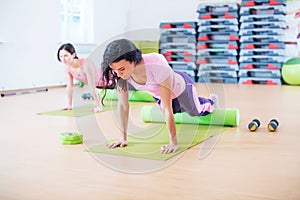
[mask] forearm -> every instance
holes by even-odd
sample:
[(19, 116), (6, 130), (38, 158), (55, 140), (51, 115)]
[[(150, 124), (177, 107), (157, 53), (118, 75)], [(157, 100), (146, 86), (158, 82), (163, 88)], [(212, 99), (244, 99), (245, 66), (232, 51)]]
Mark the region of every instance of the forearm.
[(169, 109), (165, 109), (164, 112), (165, 117), (166, 119), (166, 123), (168, 130), (170, 139), (170, 143), (177, 145), (177, 140), (176, 127), (173, 113)]
[(129, 109), (129, 105), (118, 105), (119, 121), (120, 135), (121, 139), (126, 140), (127, 140), (127, 131), (128, 125)]
[(94, 101), (97, 107), (101, 107), (101, 105), (97, 90), (98, 89), (94, 89), (93, 92)]
[(73, 92), (73, 86), (69, 86), (71, 85), (67, 86), (67, 103), (68, 107), (72, 107)]
[[(173, 113), (172, 102), (172, 90), (171, 92), (172, 84), (172, 76), (169, 76), (166, 80), (161, 83), (160, 88), (161, 107), (165, 117), (166, 123), (168, 129), (170, 140), (170, 144), (173, 145), (177, 145), (176, 127)], [(169, 152), (168, 149), (167, 152)], [(175, 149), (171, 150), (172, 151)]]
[(93, 95), (96, 106), (100, 108), (101, 106), (99, 99), (98, 92), (96, 88), (95, 73), (95, 68), (94, 64), (91, 60), (87, 58), (84, 63), (83, 68), (85, 72), (86, 73), (88, 86)]

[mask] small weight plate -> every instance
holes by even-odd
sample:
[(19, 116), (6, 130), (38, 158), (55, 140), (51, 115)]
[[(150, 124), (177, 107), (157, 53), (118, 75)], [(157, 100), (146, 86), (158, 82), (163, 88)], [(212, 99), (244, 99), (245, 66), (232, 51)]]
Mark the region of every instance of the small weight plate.
[(81, 140), (83, 139), (83, 135), (81, 133), (75, 132), (64, 132), (60, 134), (60, 136), (61, 140), (70, 141), (77, 140)]

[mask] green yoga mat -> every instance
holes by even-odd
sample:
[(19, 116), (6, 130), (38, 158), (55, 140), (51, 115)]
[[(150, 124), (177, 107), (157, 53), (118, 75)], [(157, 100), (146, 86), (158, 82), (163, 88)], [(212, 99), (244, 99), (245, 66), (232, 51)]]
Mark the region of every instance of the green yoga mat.
[(128, 135), (128, 144), (126, 147), (118, 148), (111, 149), (106, 146), (108, 144), (101, 144), (93, 147), (86, 150), (87, 152), (107, 154), (137, 158), (149, 159), (154, 160), (167, 160), (175, 156), (215, 135), (223, 131), (225, 127), (217, 126), (196, 125), (186, 124), (177, 124), (177, 133), (179, 145), (179, 149), (175, 153), (165, 154), (161, 154), (161, 146), (169, 143), (169, 136), (168, 131), (165, 125), (161, 125), (156, 127), (150, 128), (140, 132), (132, 135)]
[[(177, 113), (174, 115), (175, 121), (175, 123), (182, 124), (194, 124), (213, 125), (234, 126), (238, 126), (240, 121), (239, 116), (239, 110), (237, 109), (216, 109), (213, 113), (205, 116), (195, 117), (190, 116), (187, 112), (181, 113)], [(142, 109), (141, 114), (142, 120), (146, 122), (154, 122), (161, 123), (165, 122), (165, 119), (161, 111), (159, 106), (144, 106)]]
[[(87, 104), (89, 105), (80, 106), (76, 107), (71, 110), (56, 110), (44, 112), (39, 113), (37, 114), (44, 115), (63, 116), (70, 117), (80, 117), (95, 114), (93, 111), (94, 105), (92, 104)], [(111, 104), (107, 104), (109, 105), (103, 106), (102, 112), (111, 110), (115, 108), (116, 107)]]
[[(145, 91), (133, 90), (129, 90), (129, 94), (128, 95), (129, 101), (140, 102), (155, 102), (154, 98), (147, 92)], [(116, 90), (114, 89), (107, 89), (107, 91), (105, 99), (110, 100), (118, 100), (118, 95)], [(102, 89), (100, 92), (100, 96), (102, 96), (104, 92)]]

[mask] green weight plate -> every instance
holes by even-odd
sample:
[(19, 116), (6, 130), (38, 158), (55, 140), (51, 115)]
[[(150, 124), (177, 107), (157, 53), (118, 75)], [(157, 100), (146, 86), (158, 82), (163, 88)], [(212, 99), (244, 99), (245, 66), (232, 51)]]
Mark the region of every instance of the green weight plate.
[(84, 82), (80, 81), (78, 81), (77, 84), (78, 87), (83, 87), (84, 86)]
[(65, 140), (61, 140), (61, 144), (68, 145), (81, 144), (82, 142), (82, 140), (69, 140), (71, 141)]
[(78, 140), (82, 140), (83, 136), (81, 133), (75, 132), (64, 132), (60, 134), (60, 136), (61, 140), (70, 141)]

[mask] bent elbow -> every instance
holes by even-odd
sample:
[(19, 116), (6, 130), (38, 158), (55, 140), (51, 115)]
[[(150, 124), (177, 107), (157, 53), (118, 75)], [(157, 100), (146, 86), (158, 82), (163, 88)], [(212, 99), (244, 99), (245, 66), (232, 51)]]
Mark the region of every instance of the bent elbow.
[(166, 116), (172, 114), (173, 114), (173, 112), (172, 107), (167, 107), (161, 104), (161, 109), (165, 116), (166, 114)]

